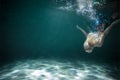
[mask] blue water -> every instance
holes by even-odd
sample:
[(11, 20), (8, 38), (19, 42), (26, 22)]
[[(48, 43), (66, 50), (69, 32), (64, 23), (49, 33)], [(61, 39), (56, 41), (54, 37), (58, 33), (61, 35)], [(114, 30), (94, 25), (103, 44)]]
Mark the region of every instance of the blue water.
[[(76, 25), (78, 25), (84, 29), (88, 32), (94, 29), (95, 29), (96, 26), (92, 26), (92, 25), (98, 25), (99, 21), (98, 20), (95, 24), (96, 18), (94, 21), (95, 16), (90, 14), (87, 13), (89, 12), (82, 13), (74, 11), (60, 9), (58, 8), (65, 5), (61, 5), (61, 3), (57, 3), (53, 0), (48, 1), (46, 0), (41, 0), (43, 1), (37, 0), (25, 0), (27, 1), (22, 0), (18, 1), (10, 0), (9, 1), (5, 0), (6, 1), (2, 1), (3, 6), (2, 4), (1, 25), (1, 30), (2, 36), (1, 40), (2, 40), (0, 47), (1, 48), (0, 57), (0, 80), (29, 80), (34, 80), (34, 79), (38, 80), (42, 80), (46, 79), (51, 80), (79, 80), (77, 79), (86, 80), (119, 80), (120, 67), (119, 44), (119, 38), (118, 40), (120, 30), (118, 26), (120, 25), (118, 24), (111, 30), (109, 34), (106, 38), (104, 44), (101, 48), (95, 48), (93, 52), (90, 54), (86, 53), (83, 48), (83, 44), (85, 40), (85, 36), (78, 30), (76, 29)], [(45, 73), (41, 74), (41, 71)], [(74, 0), (72, 4), (75, 3)]]

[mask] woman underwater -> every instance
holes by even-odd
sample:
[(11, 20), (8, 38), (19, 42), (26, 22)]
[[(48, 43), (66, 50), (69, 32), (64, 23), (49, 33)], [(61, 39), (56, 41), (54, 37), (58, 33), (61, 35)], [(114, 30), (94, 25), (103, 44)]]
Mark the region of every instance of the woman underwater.
[[(83, 46), (84, 46), (84, 48), (85, 52), (90, 53), (92, 52), (95, 47), (101, 47), (103, 44), (105, 38), (110, 31), (112, 27), (119, 23), (120, 23), (120, 11), (117, 9), (119, 9), (119, 5), (117, 4), (120, 2), (114, 1), (112, 2), (111, 1), (111, 6), (107, 5), (105, 4), (107, 3), (102, 3), (96, 4), (93, 6), (97, 13), (97, 16), (99, 20), (96, 21), (99, 22), (100, 20), (100, 23), (97, 23), (100, 25), (97, 25), (95, 30), (94, 32), (90, 32), (88, 33), (83, 29), (77, 25), (76, 27), (85, 35), (86, 39)], [(112, 13), (110, 13), (110, 15), (112, 17), (108, 18), (109, 16), (107, 18), (103, 13), (107, 12), (105, 13), (111, 12), (106, 10), (109, 8), (111, 10), (112, 10)], [(109, 14), (105, 14), (107, 15)], [(114, 5), (113, 3), (114, 2)], [(107, 21), (109, 22), (106, 22)], [(105, 28), (106, 27), (108, 28)]]
[[(84, 48), (85, 52), (90, 53), (92, 52), (95, 47), (101, 47), (104, 41), (104, 39), (106, 36), (110, 31), (112, 27), (118, 23), (120, 23), (120, 19), (114, 21), (104, 30), (99, 29), (95, 32), (90, 32), (88, 33), (83, 29), (77, 25), (76, 28), (77, 26), (77, 30), (78, 29), (85, 35), (86, 39), (83, 46), (84, 46)], [(103, 25), (98, 26), (101, 28), (105, 26)]]

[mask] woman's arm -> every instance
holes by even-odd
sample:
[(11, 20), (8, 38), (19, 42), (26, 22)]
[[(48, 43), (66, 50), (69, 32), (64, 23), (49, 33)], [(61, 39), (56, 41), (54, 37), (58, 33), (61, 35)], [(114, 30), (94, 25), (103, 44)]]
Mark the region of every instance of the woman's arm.
[(87, 38), (88, 33), (87, 32), (77, 25), (76, 28), (79, 29)]
[(107, 27), (109, 28), (106, 28), (104, 32), (104, 36), (106, 36), (110, 31), (112, 27), (119, 23), (120, 23), (120, 19), (119, 19), (117, 20), (116, 20), (110, 24), (111, 25)]

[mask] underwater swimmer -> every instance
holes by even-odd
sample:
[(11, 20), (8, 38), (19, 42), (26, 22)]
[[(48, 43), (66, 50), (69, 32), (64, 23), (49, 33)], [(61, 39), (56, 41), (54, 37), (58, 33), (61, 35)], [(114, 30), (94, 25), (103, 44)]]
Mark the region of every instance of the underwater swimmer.
[(90, 32), (88, 33), (83, 29), (77, 25), (77, 27), (76, 25), (77, 29), (79, 29), (86, 37), (86, 39), (84, 43), (84, 48), (85, 52), (90, 53), (92, 52), (95, 47), (101, 47), (103, 43), (104, 39), (111, 29), (112, 27), (118, 23), (120, 23), (120, 19), (116, 20), (113, 22), (103, 31)]

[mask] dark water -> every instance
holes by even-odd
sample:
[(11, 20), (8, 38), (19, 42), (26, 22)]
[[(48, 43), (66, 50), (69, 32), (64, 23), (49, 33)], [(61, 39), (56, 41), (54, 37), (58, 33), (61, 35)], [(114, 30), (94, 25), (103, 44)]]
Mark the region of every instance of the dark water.
[[(35, 66), (28, 68), (36, 68), (39, 70), (38, 66), (41, 67), (38, 62), (44, 66), (46, 67), (46, 65), (38, 59), (43, 59), (47, 61), (50, 59), (54, 60), (51, 64), (56, 64), (56, 65), (66, 67), (63, 60), (67, 60), (67, 62), (72, 62), (72, 67), (71, 65), (67, 66), (66, 70), (73, 69), (75, 68), (77, 70), (71, 70), (71, 74), (67, 77), (75, 75), (72, 75), (78, 73), (75, 71), (80, 70), (79, 67), (75, 67), (76, 61), (85, 62), (80, 65), (77, 62), (77, 66), (85, 65), (88, 69), (90, 65), (96, 65), (98, 64), (102, 66), (106, 65), (110, 68), (104, 68), (110, 70), (110, 72), (105, 70), (106, 72), (102, 71), (101, 74), (106, 73), (111, 77), (113, 78), (109, 79), (109, 77), (104, 79), (102, 78), (99, 79), (98, 76), (93, 76), (88, 74), (85, 80), (115, 80), (113, 79), (119, 80), (120, 78), (120, 41), (120, 34), (119, 36), (120, 30), (120, 23), (113, 27), (113, 28), (110, 32), (108, 36), (107, 36), (103, 45), (101, 48), (95, 48), (93, 52), (94, 53), (89, 54), (84, 51), (83, 47), (83, 43), (85, 39), (84, 35), (80, 32), (75, 27), (77, 24), (84, 28), (84, 29), (89, 30), (85, 27), (86, 23), (89, 26), (90, 22), (85, 16), (79, 15), (78, 15), (74, 12), (65, 11), (57, 9), (54, 0), (22, 0), (17, 1), (15, 0), (3, 0), (5, 1), (1, 1), (2, 5), (1, 10), (1, 44), (0, 49), (1, 47), (0, 56), (0, 62), (1, 70), (0, 75), (3, 75), (11, 72), (17, 69), (21, 69), (19, 67), (23, 66), (24, 67), (24, 64), (30, 66), (31, 63), (33, 64), (35, 63)], [(10, 75), (6, 77), (0, 78), (2, 80), (14, 80), (18, 79), (10, 76), (12, 76), (16, 73), (18, 72), (18, 75), (15, 75), (18, 77), (23, 76), (19, 79), (24, 80), (33, 80), (28, 78), (24, 78), (24, 76), (22, 75), (27, 75), (22, 73), (23, 72), (16, 71), (16, 72), (14, 72)], [(54, 61), (58, 60), (58, 59), (62, 61), (61, 65), (57, 65), (60, 64), (56, 62), (54, 63)], [(68, 78), (60, 78), (60, 80), (68, 80)], [(37, 61), (32, 63), (31, 59), (35, 59)], [(90, 70), (94, 69), (94, 66), (91, 66)], [(4, 65), (8, 65), (10, 67), (5, 67), (3, 68)], [(100, 71), (94, 73), (94, 70), (92, 71), (95, 75), (95, 73), (99, 73)], [(21, 61), (20, 65), (16, 62)], [(59, 69), (64, 71), (64, 69), (60, 67), (61, 68)], [(21, 60), (30, 60), (30, 61), (23, 61)], [(81, 70), (85, 70), (83, 68), (81, 66)], [(66, 73), (62, 75), (68, 75), (66, 71)], [(45, 76), (43, 73), (42, 77), (44, 78)], [(58, 71), (59, 74), (63, 74), (62, 73)], [(45, 63), (49, 66), (48, 62)], [(42, 80), (41, 78), (39, 79), (35, 79), (38, 80)], [(26, 70), (26, 66), (23, 71)], [(50, 67), (50, 70), (52, 70), (52, 67)], [(28, 73), (32, 71), (28, 70)], [(40, 71), (36, 72), (40, 74)], [(81, 72), (84, 73), (88, 73), (86, 72)], [(22, 61), (23, 65), (21, 65)], [(55, 70), (53, 67), (53, 71)], [(53, 79), (56, 80), (58, 79)]]

